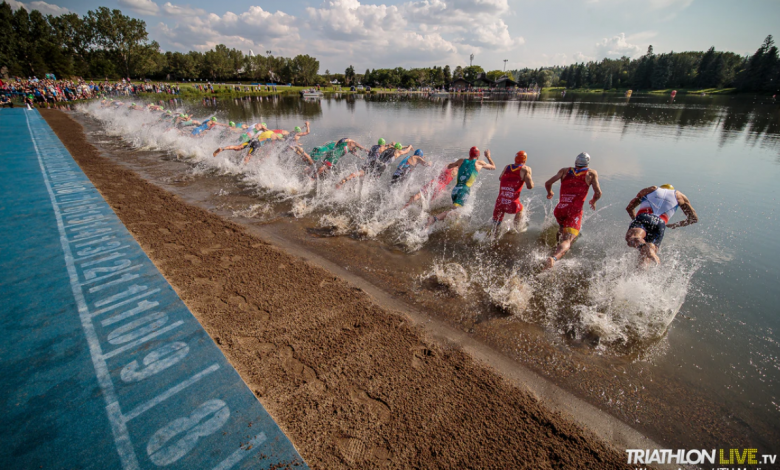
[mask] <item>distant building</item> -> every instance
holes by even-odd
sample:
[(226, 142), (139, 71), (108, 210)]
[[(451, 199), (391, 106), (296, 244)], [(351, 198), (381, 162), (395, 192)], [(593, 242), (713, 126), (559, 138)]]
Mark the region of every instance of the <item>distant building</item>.
[(466, 80), (462, 78), (457, 78), (450, 83), (450, 91), (461, 91), (468, 90), (471, 85), (471, 83)]
[(501, 76), (495, 83), (495, 87), (498, 89), (503, 89), (505, 90), (517, 88), (518, 84), (517, 82), (511, 79), (506, 76)]
[(495, 86), (496, 82), (488, 78), (485, 73), (480, 73), (474, 81), (472, 86), (475, 88), (492, 88)]

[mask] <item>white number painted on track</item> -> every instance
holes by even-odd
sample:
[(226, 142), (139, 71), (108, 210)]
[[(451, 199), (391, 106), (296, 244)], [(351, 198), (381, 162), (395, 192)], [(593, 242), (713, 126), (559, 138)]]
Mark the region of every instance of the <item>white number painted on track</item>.
[[(169, 317), (165, 314), (160, 312), (155, 312), (128, 323), (112, 331), (107, 338), (109, 343), (114, 345), (126, 343), (155, 331), (167, 323)], [(150, 324), (142, 327), (145, 323)]]
[(84, 279), (89, 280), (96, 278), (98, 273), (111, 273), (128, 267), (132, 265), (132, 260), (121, 260), (115, 261), (113, 267), (97, 267), (84, 270)]
[(138, 382), (158, 373), (179, 362), (186, 357), (189, 351), (189, 346), (182, 342), (174, 342), (163, 346), (154, 350), (145, 356), (142, 362), (145, 367), (142, 370), (137, 360), (133, 360), (123, 368), (120, 374), (121, 379), (125, 382)]
[[(226, 403), (218, 399), (213, 399), (203, 403), (191, 413), (189, 417), (176, 419), (157, 431), (151, 438), (147, 445), (147, 453), (154, 464), (158, 466), (168, 465), (178, 460), (194, 448), (200, 438), (213, 434), (222, 427), (230, 416), (230, 411)], [(165, 445), (181, 433), (185, 435), (170, 445)]]

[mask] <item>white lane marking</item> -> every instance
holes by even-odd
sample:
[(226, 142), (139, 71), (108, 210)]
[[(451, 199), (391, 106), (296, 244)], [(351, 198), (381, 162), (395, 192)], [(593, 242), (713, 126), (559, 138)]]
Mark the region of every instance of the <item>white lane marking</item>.
[(125, 421), (128, 422), (184, 389), (200, 380), (207, 375), (219, 369), (221, 367), (217, 364), (215, 364), (196, 374), (192, 377), (167, 390), (154, 398), (138, 406), (125, 415)]
[(262, 432), (257, 435), (245, 445), (241, 446), (232, 454), (213, 469), (214, 470), (228, 470), (245, 458), (253, 448), (255, 448), (267, 440), (267, 436)]
[(79, 315), (89, 348), (97, 379), (102, 391), (107, 407), (107, 412), (114, 437), (115, 445), (124, 470), (133, 470), (139, 468), (138, 460), (132, 445), (126, 423), (122, 420), (116, 393), (102, 351), (91, 317), (87, 304), (80, 286), (77, 272), (66, 234), (61, 213), (56, 201), (55, 195), (48, 177), (41, 154), (38, 148), (35, 135), (31, 128), (29, 115), (25, 114), (30, 137), (38, 158), (44, 182), (50, 197), (58, 228), (65, 261), (73, 295), (76, 302)]

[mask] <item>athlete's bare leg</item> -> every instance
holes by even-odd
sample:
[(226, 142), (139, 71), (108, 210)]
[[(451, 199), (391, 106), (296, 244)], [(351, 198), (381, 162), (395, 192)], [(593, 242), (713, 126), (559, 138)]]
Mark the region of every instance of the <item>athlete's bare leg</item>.
[(314, 165), (314, 162), (310, 155), (305, 152), (302, 148), (298, 147), (295, 147), (295, 152), (300, 156), (308, 163), (311, 165)]
[(545, 269), (549, 269), (553, 267), (557, 260), (560, 260), (569, 250), (573, 241), (577, 237), (574, 233), (567, 231), (562, 227), (559, 227), (558, 236), (557, 234), (558, 243), (556, 247), (556, 251), (547, 259)]
[(340, 189), (344, 184), (354, 178), (358, 177), (362, 177), (365, 175), (365, 171), (361, 170), (360, 171), (352, 173), (343, 179), (337, 184), (336, 185), (336, 189)]
[(646, 231), (641, 228), (635, 227), (628, 230), (626, 234), (626, 239), (628, 246), (639, 249), (640, 255), (639, 263), (641, 267), (647, 267), (653, 262), (658, 266), (660, 263), (660, 259), (657, 254), (658, 248), (655, 244), (646, 242)]
[(461, 206), (452, 206), (454, 207), (435, 216), (431, 216), (429, 217), (425, 228), (428, 228), (438, 221), (442, 221), (446, 219), (449, 215)]
[(523, 219), (524, 213), (522, 209), (521, 211), (516, 214), (513, 221), (513, 226), (516, 231), (521, 232), (526, 228)]

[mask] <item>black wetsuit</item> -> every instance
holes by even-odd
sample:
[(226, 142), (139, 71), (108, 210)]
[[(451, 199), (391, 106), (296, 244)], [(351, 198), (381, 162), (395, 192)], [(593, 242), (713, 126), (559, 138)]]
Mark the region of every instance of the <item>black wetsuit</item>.
[(364, 167), (365, 174), (374, 177), (380, 177), (386, 169), (388, 165), (395, 157), (396, 148), (392, 147), (382, 152), (381, 154), (373, 158), (369, 154), (368, 160)]

